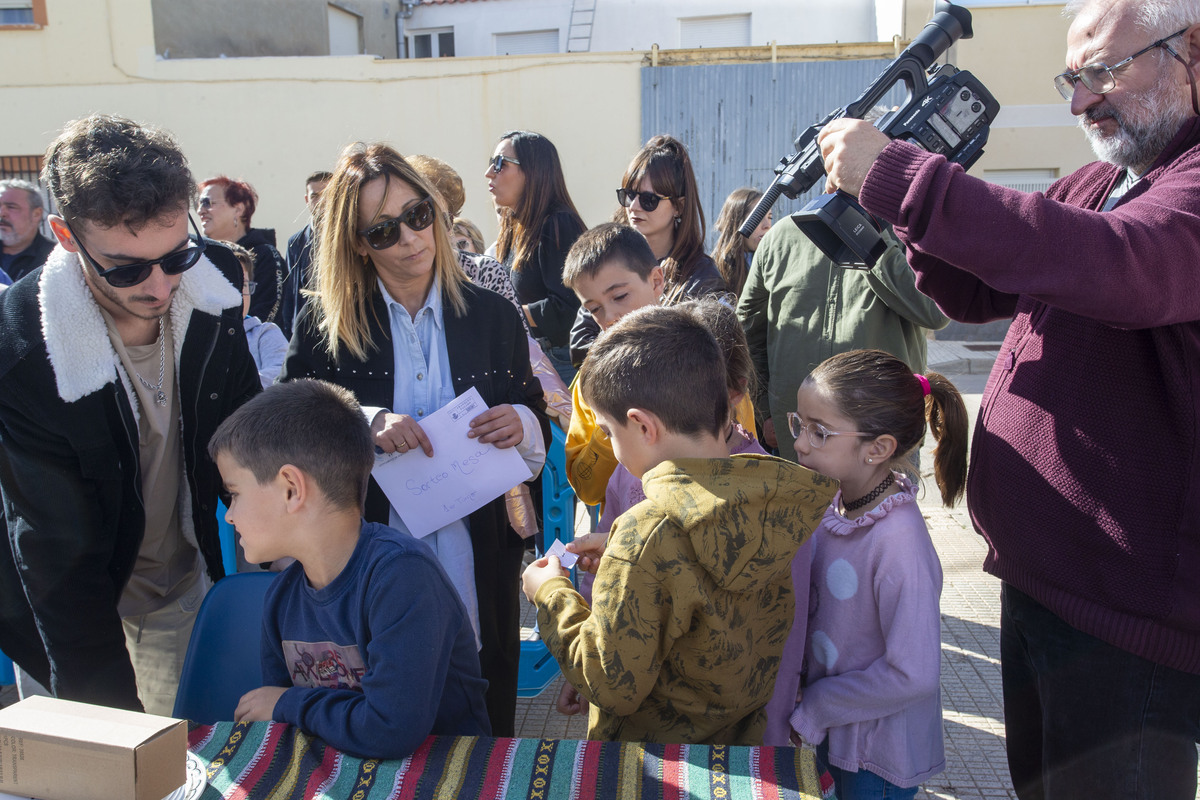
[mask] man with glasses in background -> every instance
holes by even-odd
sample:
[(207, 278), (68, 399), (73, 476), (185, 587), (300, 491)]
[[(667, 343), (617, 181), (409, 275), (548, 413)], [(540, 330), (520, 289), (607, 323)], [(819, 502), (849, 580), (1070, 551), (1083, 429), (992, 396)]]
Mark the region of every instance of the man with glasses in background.
[(0, 551), (0, 648), (34, 681), (61, 698), (169, 715), (196, 610), (210, 582), (223, 576), (216, 515), (219, 475), (206, 450), (208, 438), (225, 417), (261, 388), (243, 333), (237, 262), (225, 247), (202, 239), (188, 213), (197, 190), (183, 155), (170, 135), (121, 118), (97, 115), (69, 123), (47, 151), (43, 177), (61, 215), (49, 219), (59, 245), (35, 278), (17, 283), (0, 295), (0, 487), (9, 538)]
[(1014, 317), (981, 403), (967, 493), (973, 521), (990, 545), (984, 568), (1001, 579), (1001, 649), (1008, 759), (1014, 785), (1021, 798), (1194, 798), (1200, 713), (1200, 289), (1200, 116), (1195, 74), (1200, 62), (1200, 3), (1195, 0), (1071, 0), (1065, 71), (1054, 79), (1100, 160), (1082, 168), (1036, 195), (987, 184), (938, 157), (851, 121), (833, 122), (819, 138), (831, 186), (859, 196), (864, 208), (894, 225), (922, 289), (954, 319), (975, 322)]

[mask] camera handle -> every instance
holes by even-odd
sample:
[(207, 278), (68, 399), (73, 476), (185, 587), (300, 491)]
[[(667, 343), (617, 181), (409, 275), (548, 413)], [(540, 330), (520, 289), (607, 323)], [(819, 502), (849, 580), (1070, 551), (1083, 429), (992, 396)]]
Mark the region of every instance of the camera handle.
[(972, 38), (970, 11), (942, 0), (937, 1), (937, 12), (910, 44), (856, 100), (826, 116), (822, 121), (806, 129), (794, 142), (796, 152), (783, 158), (774, 169), (776, 177), (738, 230), (740, 234), (748, 237), (758, 226), (782, 193), (792, 200), (809, 189), (826, 173), (816, 139), (819, 133), (829, 122), (842, 117), (861, 119), (899, 82), (905, 83), (908, 95), (900, 111), (889, 115), (885, 119), (904, 113), (928, 88), (926, 73), (936, 60), (959, 38)]

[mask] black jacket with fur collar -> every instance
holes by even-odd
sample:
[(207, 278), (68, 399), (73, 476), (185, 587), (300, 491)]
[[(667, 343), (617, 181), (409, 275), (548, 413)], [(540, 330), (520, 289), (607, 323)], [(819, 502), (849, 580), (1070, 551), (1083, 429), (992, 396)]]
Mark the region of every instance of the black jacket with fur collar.
[[(134, 709), (141, 708), (116, 604), (133, 570), (145, 527), (139, 460), (139, 410), (130, 379), (112, 348), (104, 320), (81, 274), (78, 257), (58, 247), (44, 265), (0, 294), (0, 487), (10, 546), (0, 548), (0, 648), (32, 676), (61, 698)], [(182, 276), (170, 313), (181, 407), (185, 478), (180, 485), (181, 530), (199, 550), (214, 581), (223, 576), (215, 510), (221, 480), (206, 446), (218, 423), (261, 388), (243, 331), (240, 292), (230, 283), (229, 250), (213, 246), (209, 254), (223, 265), (219, 270), (207, 256)]]

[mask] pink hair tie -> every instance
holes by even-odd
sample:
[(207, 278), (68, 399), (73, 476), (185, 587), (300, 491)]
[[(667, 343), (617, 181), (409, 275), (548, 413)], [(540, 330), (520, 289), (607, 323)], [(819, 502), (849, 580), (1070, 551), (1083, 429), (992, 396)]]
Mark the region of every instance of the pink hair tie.
[(929, 380), (923, 375), (914, 373), (914, 377), (918, 380), (922, 388), (923, 396), (928, 396), (931, 392), (931, 388)]

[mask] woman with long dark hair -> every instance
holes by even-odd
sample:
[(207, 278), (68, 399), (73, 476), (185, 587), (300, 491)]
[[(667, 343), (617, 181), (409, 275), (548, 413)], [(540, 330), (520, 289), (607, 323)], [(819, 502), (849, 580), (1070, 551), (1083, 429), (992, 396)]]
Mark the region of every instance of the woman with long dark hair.
[(532, 333), (567, 385), (576, 374), (567, 350), (569, 334), (580, 304), (576, 296), (562, 284), (562, 270), (566, 255), (572, 244), (586, 228), (569, 195), (557, 150), (551, 141), (540, 134), (526, 131), (511, 131), (501, 136), (485, 173), (489, 190), (501, 212), (496, 256), (510, 271), (512, 282)]
[(662, 265), (666, 282), (664, 305), (726, 291), (726, 285), (714, 261), (705, 252), (706, 223), (690, 158), (682, 142), (668, 134), (652, 137), (635, 156), (627, 169), (617, 190), (618, 200), (626, 210), (628, 224), (644, 236)]
[[(501, 296), (470, 284), (449, 239), (447, 215), (429, 184), (394, 150), (386, 145), (357, 143), (343, 151), (314, 221), (316, 248), (312, 262), (315, 291), (296, 327), (281, 381), (313, 376), (352, 389), (364, 407), (375, 407), (372, 430), (377, 448), (389, 453), (419, 449), (431, 456), (433, 448), (421, 426), (422, 419), (474, 386), (489, 408), (470, 421), (474, 438), (500, 448), (515, 447), (536, 476), (544, 462), (549, 430), (540, 384), (532, 375), (524, 330), (515, 307)], [(490, 682), (486, 700), (494, 736), (514, 734), (517, 671), (520, 657), (518, 587), (523, 542), (508, 526), (503, 496), (425, 537), (459, 593), (479, 637), (481, 673)], [(374, 480), (366, 497), (365, 518), (407, 531), (406, 525)]]
[(772, 213), (768, 212), (750, 236), (742, 236), (739, 229), (762, 196), (761, 192), (751, 187), (744, 187), (735, 190), (728, 196), (718, 216), (715, 226), (720, 234), (714, 249), (713, 257), (730, 292), (739, 296), (745, 283), (753, 253), (772, 223)]
[[(624, 174), (616, 195), (624, 213), (615, 214), (613, 221), (627, 224), (642, 234), (662, 267), (666, 283), (662, 303), (667, 305), (690, 299), (697, 299), (727, 291), (726, 283), (712, 258), (705, 253), (706, 223), (690, 158), (683, 143), (669, 135), (659, 135), (650, 139), (634, 157)], [(584, 308), (579, 310), (570, 334), (570, 355), (575, 364), (582, 364), (588, 349), (600, 332), (599, 327)]]

